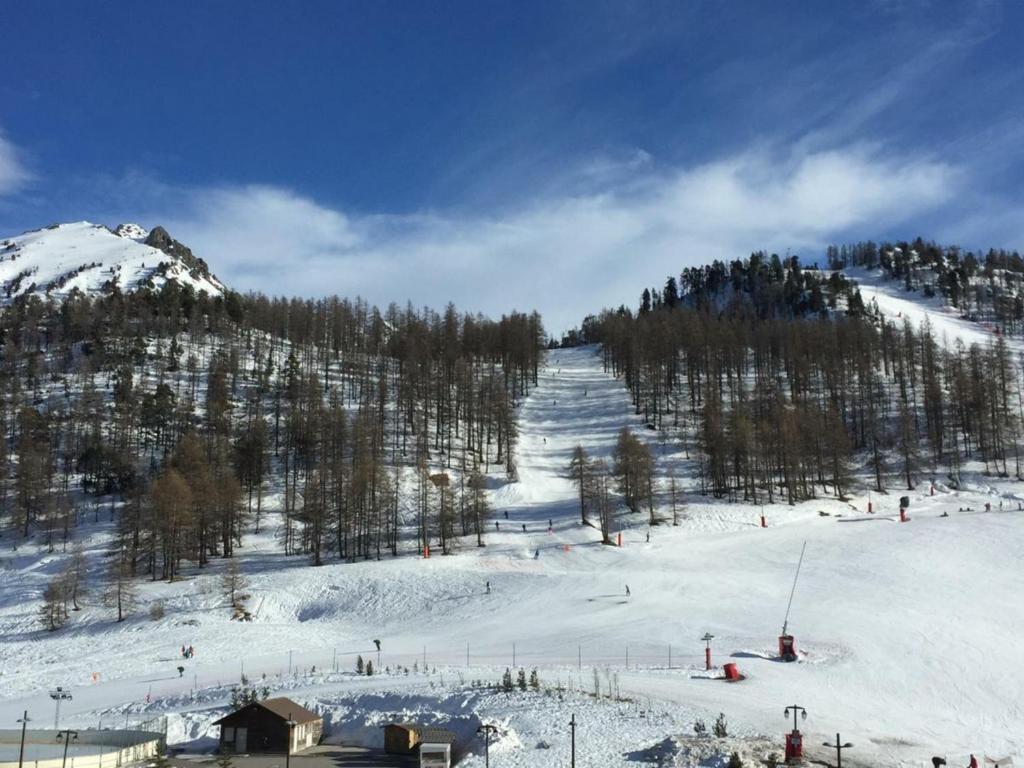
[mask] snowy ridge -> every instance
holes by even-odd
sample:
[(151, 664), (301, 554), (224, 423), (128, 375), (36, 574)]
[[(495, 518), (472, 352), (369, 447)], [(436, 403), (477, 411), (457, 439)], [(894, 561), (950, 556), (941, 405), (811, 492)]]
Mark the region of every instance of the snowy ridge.
[(142, 242), (150, 234), (138, 224), (125, 224), (112, 231), (104, 226), (84, 221), (57, 225), (0, 240), (0, 301), (5, 304), (29, 293), (61, 300), (76, 290), (86, 294), (101, 294), (116, 285), (123, 293), (149, 286), (158, 289), (168, 280), (214, 296), (223, 294), (226, 288), (216, 277), (186, 264), (180, 259)]

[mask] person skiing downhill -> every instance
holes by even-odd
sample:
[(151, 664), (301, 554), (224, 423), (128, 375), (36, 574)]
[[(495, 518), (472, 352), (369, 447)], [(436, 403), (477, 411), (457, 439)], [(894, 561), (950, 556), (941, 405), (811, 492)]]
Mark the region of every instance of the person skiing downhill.
[(631, 592), (629, 587), (628, 584), (624, 586), (626, 587), (625, 588), (626, 596), (629, 597), (631, 596)]

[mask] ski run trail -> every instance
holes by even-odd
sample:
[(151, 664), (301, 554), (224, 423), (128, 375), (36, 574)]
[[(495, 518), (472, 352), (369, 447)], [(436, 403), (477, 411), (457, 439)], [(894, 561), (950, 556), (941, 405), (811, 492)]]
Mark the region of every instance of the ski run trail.
[[(102, 608), (87, 610), (56, 634), (38, 628), (37, 597), (62, 556), (5, 551), (0, 567), (0, 720), (10, 728), (26, 708), (41, 727), (52, 721), (53, 703), (46, 693), (57, 684), (73, 690), (74, 700), (63, 703), (62, 724), (85, 727), (169, 715), (169, 742), (192, 752), (213, 746), (211, 723), (226, 711), (229, 687), (245, 677), (324, 712), (332, 737), (379, 745), (381, 724), (395, 717), (447, 724), (471, 741), (466, 766), (483, 766), (482, 745), (471, 738), (481, 720), (499, 725), (490, 755), (496, 766), (562, 766), (568, 763), (568, 719), (577, 714), (579, 766), (725, 764), (691, 736), (696, 717), (710, 725), (721, 711), (738, 739), (722, 743), (760, 757), (782, 750), (785, 705), (800, 704), (810, 715), (801, 725), (812, 756), (829, 759), (819, 745), (839, 733), (855, 745), (843, 759), (851, 766), (925, 766), (935, 754), (965, 766), (968, 754), (1024, 754), (1023, 602), (1024, 512), (1018, 512), (1021, 484), (974, 474), (959, 492), (923, 483), (911, 496), (911, 522), (898, 523), (897, 490), (873, 499), (876, 514), (867, 515), (867, 497), (764, 506), (768, 527), (760, 527), (760, 507), (720, 502), (694, 493), (695, 478), (679, 475), (687, 503), (679, 524), (649, 527), (642, 515), (620, 515), (621, 547), (601, 545), (598, 530), (581, 524), (578, 497), (567, 471), (573, 447), (581, 443), (592, 457), (609, 459), (620, 428), (632, 426), (658, 456), (659, 472), (689, 466), (683, 455), (670, 455), (632, 410), (625, 387), (603, 371), (596, 348), (551, 351), (538, 385), (521, 405), (517, 482), (492, 474), (493, 519), (482, 548), (467, 536), (454, 556), (422, 558), (407, 549), (400, 558), (314, 567), (279, 553), (270, 516), (264, 533), (247, 535), (241, 555), (256, 618), (250, 623), (231, 622), (218, 585), (219, 563), (176, 584), (144, 584), (137, 616), (117, 625)], [(783, 663), (774, 658), (798, 558), (804, 541), (808, 545), (788, 624), (800, 651), (798, 663)], [(504, 694), (479, 685), (497, 682), (506, 668), (538, 669), (542, 692)], [(84, 525), (90, 555), (100, 559), (109, 518)], [(374, 678), (354, 675), (357, 653), (380, 667)], [(747, 679), (731, 684), (720, 679), (722, 664), (735, 662)], [(711, 633), (714, 671), (704, 671), (704, 633)], [(167, 614), (152, 621), (147, 608), (160, 599)], [(181, 645), (194, 645), (196, 658), (181, 660)]]

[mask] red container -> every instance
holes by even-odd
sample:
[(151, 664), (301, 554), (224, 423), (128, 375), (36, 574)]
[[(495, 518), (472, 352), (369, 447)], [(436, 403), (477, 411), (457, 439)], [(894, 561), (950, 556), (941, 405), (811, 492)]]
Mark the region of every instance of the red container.
[(802, 758), (802, 735), (797, 729), (785, 735), (785, 760), (788, 762)]
[(794, 636), (790, 635), (783, 635), (778, 638), (779, 651), (779, 655), (782, 660), (789, 662), (797, 660), (797, 656)]
[(742, 679), (737, 666), (735, 663), (727, 663), (722, 666), (725, 674), (725, 679), (729, 681), (737, 681)]

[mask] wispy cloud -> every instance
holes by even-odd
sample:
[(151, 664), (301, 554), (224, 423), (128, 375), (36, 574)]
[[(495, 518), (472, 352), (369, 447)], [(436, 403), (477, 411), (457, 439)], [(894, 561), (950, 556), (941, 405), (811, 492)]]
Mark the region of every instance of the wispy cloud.
[(0, 132), (0, 195), (9, 194), (19, 189), (29, 180), (31, 176), (24, 164), (18, 149)]
[[(585, 193), (545, 198), (498, 217), (452, 214), (354, 215), (326, 206), (291, 190), (265, 186), (225, 187), (174, 195), (186, 206), (164, 221), (173, 232), (207, 259), (222, 278), (239, 289), (314, 296), (329, 294), (360, 295), (380, 305), (392, 301), (439, 306), (451, 300), (464, 309), (496, 315), (514, 309), (540, 309), (552, 331), (561, 331), (600, 307), (632, 302), (645, 284), (658, 284), (687, 265), (742, 256), (755, 249), (815, 249), (859, 226), (878, 231), (940, 206), (956, 193), (961, 176), (955, 167), (927, 158), (892, 158), (876, 147), (859, 146), (798, 156), (778, 156), (766, 150), (748, 152), (690, 168), (659, 168), (643, 155), (606, 167), (600, 162), (592, 188)], [(601, 183), (609, 172), (614, 183)]]

